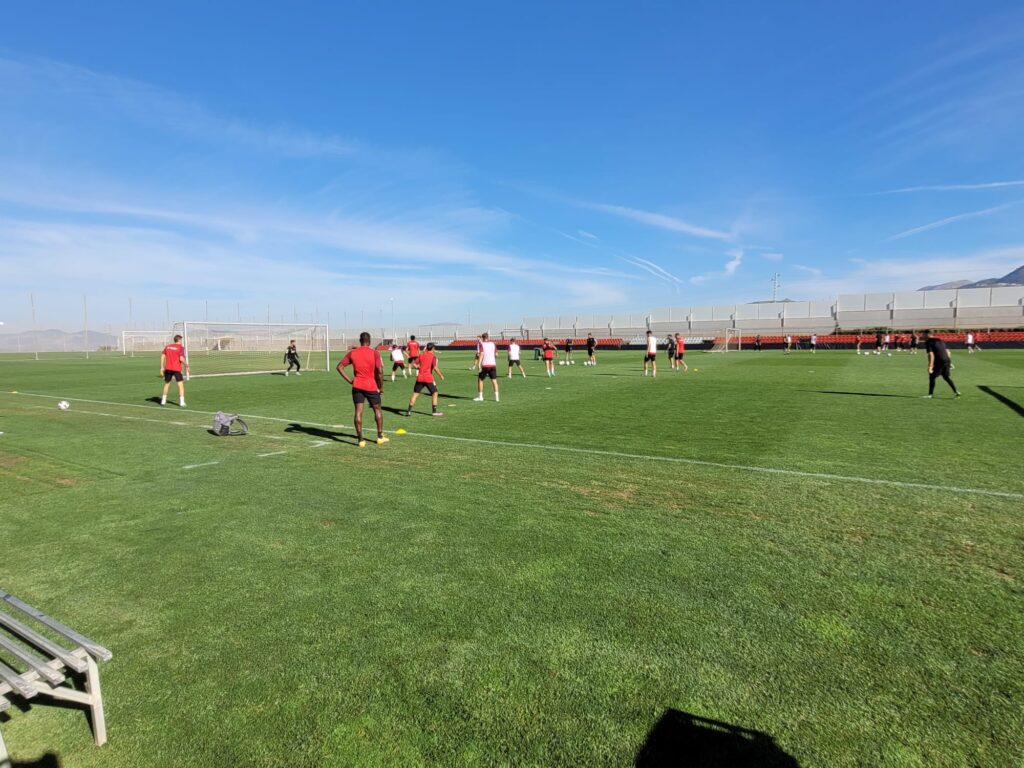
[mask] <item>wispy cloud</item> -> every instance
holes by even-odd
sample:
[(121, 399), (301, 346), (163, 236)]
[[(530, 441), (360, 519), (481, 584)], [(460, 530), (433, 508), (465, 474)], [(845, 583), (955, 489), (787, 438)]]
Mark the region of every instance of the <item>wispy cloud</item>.
[(602, 212), (662, 229), (701, 238), (725, 241), (731, 241), (734, 237), (732, 233), (690, 223), (681, 219), (663, 214), (623, 206), (589, 202), (579, 202), (582, 207)]
[(591, 240), (599, 242), (600, 238), (594, 234), (580, 228), (577, 232), (582, 237)]
[(654, 276), (667, 281), (672, 284), (677, 286), (683, 282), (680, 278), (650, 260), (631, 255), (620, 256), (623, 260), (636, 266)]
[(760, 254), (763, 259), (774, 262), (781, 262), (784, 258), (784, 254), (777, 252), (768, 252)]
[(742, 263), (745, 254), (743, 249), (737, 248), (726, 251), (726, 255), (730, 257), (723, 267), (721, 271), (715, 271), (691, 276), (688, 281), (692, 285), (700, 285), (716, 278), (727, 278), (735, 276)]
[(727, 252), (731, 257), (724, 267), (724, 275), (728, 277), (734, 275), (740, 266), (744, 255), (743, 251), (739, 249), (734, 249)]
[(822, 270), (817, 268), (799, 264), (795, 264), (794, 268), (798, 270), (812, 275), (816, 277), (822, 275)]
[(956, 222), (990, 215), (1006, 209), (1023, 202), (1024, 200), (1018, 200), (981, 210), (954, 215), (897, 233), (886, 238), (886, 242), (902, 239), (913, 235), (943, 227)]
[(977, 183), (971, 183), (936, 185), (925, 185), (905, 187), (873, 193), (877, 195), (888, 195), (908, 193), (939, 191), (963, 191), (982, 190), (1024, 186), (1024, 180), (1009, 180), (1004, 181)]

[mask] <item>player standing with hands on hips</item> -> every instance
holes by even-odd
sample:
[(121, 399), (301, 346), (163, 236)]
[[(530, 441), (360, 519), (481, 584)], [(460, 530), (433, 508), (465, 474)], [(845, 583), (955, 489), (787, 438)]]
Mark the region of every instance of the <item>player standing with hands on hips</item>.
[(165, 406), (171, 379), (176, 380), (179, 393), (179, 407), (186, 407), (184, 384), (182, 369), (183, 363), (186, 376), (190, 374), (189, 366), (182, 342), (182, 335), (175, 335), (172, 342), (163, 349), (160, 360), (160, 374), (165, 379), (160, 404)]
[(484, 401), (483, 392), (484, 378), (490, 378), (492, 382), (495, 402), (500, 400), (498, 380), (496, 369), (496, 343), (489, 340), (489, 334), (485, 333), (480, 336), (480, 341), (478, 346), (479, 364), (480, 368), (478, 376), (478, 395), (474, 400), (480, 402)]
[[(371, 335), (365, 331), (360, 334), (360, 346), (350, 350), (338, 364), (336, 369), (343, 379), (352, 386), (352, 397), (355, 409), (354, 418), (358, 447), (363, 448), (366, 444), (362, 431), (362, 417), (365, 403), (369, 401), (374, 411), (378, 435), (376, 442), (379, 446), (390, 441), (384, 434), (381, 396), (383, 392), (383, 365), (380, 355), (371, 345)], [(353, 369), (353, 378), (349, 377), (345, 370), (350, 364)]]
[(923, 397), (927, 399), (933, 398), (936, 379), (941, 376), (953, 391), (956, 397), (960, 397), (961, 393), (957, 389), (949, 374), (951, 366), (950, 355), (944, 341), (932, 335), (931, 331), (926, 331), (924, 335), (928, 361), (929, 385), (929, 394)]

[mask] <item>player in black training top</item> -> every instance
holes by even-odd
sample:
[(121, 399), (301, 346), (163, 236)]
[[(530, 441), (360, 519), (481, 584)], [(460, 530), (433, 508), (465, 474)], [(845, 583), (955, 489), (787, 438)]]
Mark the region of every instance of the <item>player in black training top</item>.
[(301, 365), (295, 340), (290, 341), (285, 353), (284, 362), (288, 364), (285, 375), (288, 376), (294, 366), (296, 374), (301, 376)]
[(595, 354), (597, 342), (592, 333), (588, 333), (586, 341), (588, 359), (586, 364), (592, 366), (596, 365), (596, 358)]
[(951, 367), (951, 362), (949, 352), (943, 340), (933, 335), (927, 330), (924, 335), (925, 341), (925, 347), (928, 359), (929, 385), (929, 394), (924, 397), (930, 400), (933, 396), (936, 379), (941, 376), (947, 383), (953, 391), (956, 397), (960, 397), (961, 393), (957, 389), (949, 374)]

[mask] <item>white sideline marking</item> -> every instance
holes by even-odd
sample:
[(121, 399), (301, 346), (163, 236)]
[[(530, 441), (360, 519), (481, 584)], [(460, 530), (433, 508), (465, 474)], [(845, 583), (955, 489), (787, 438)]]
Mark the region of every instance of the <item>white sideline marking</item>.
[(286, 454), (288, 452), (284, 450), (280, 451), (272, 452), (267, 453), (257, 454), (257, 457), (263, 458), (264, 457), (268, 457)]
[[(727, 463), (677, 457), (629, 453), (577, 447), (539, 444), (414, 432), (409, 431), (406, 436), (431, 438), (456, 442), (551, 451), (625, 459), (672, 463), (757, 473), (809, 478), (909, 489), (929, 490), (968, 495), (977, 495), (1013, 499), (1024, 499), (1024, 493), (900, 481), (778, 468)], [(108, 405), (147, 408), (160, 407), (117, 402), (79, 399), (33, 393), (4, 393), (51, 399), (66, 399), (72, 402), (83, 402)], [(159, 419), (148, 419), (81, 410), (77, 412), (131, 420), (142, 420), (165, 424), (172, 422)], [(246, 418), (267, 420), (286, 423), (317, 423), (293, 419), (241, 414)], [(212, 412), (190, 411), (211, 416)], [(394, 430), (385, 430), (390, 434), (394, 434)]]
[(182, 469), (187, 470), (220, 464), (220, 461), (212, 461), (210, 462), (200, 463), (196, 464), (188, 465), (183, 466)]
[(319, 440), (311, 441), (310, 446), (314, 448), (323, 446), (328, 445), (330, 441)]

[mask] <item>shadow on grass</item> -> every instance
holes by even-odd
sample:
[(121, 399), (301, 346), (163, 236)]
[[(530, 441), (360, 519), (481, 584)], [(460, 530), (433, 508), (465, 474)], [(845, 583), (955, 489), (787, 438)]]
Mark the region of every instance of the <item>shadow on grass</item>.
[(906, 398), (916, 399), (917, 396), (911, 395), (879, 393), (844, 391), (819, 390), (796, 390), (798, 391), (822, 394), (870, 397)]
[(438, 393), (439, 399), (473, 400), (468, 396), (464, 396), (442, 393)]
[(669, 708), (651, 729), (643, 745), (637, 753), (634, 764), (635, 768), (740, 768), (799, 768), (799, 763), (775, 743), (774, 739), (767, 734)]
[[(334, 431), (312, 426), (304, 425), (300, 423), (291, 423), (284, 430), (289, 433), (299, 433), (326, 440), (357, 445), (358, 441), (354, 434)], [(372, 422), (372, 410), (370, 417)]]
[(390, 406), (382, 406), (382, 410), (386, 412), (391, 413), (396, 415), (405, 416), (405, 408), (398, 408)]
[(1020, 416), (1024, 417), (1024, 406), (1009, 398), (986, 385), (979, 385), (978, 388), (983, 392), (991, 396), (1015, 412)]
[(8, 766), (11, 768), (61, 768), (61, 763), (58, 757), (55, 753), (48, 753), (34, 760), (25, 761), (15, 760), (9, 763), (3, 763), (4, 768)]

